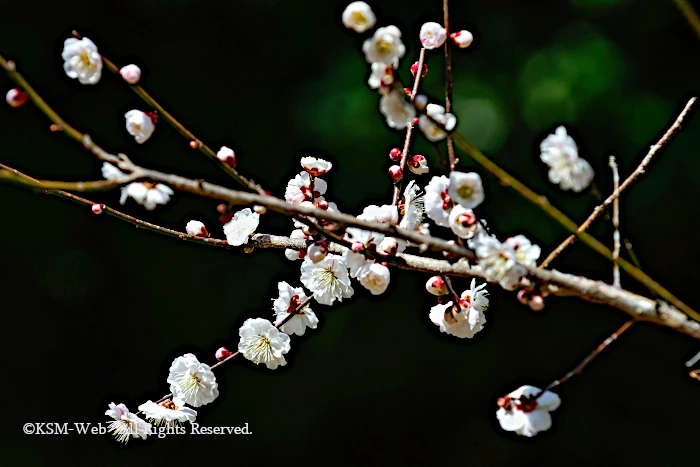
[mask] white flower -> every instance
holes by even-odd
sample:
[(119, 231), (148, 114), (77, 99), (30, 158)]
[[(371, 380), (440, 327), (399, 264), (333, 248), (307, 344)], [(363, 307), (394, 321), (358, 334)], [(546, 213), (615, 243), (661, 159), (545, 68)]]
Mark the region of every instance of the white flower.
[(186, 230), (187, 234), (194, 236), (206, 238), (210, 236), (205, 226), (202, 222), (194, 220), (190, 220), (186, 226)]
[(128, 176), (122, 172), (115, 166), (108, 162), (104, 162), (101, 171), (104, 178), (108, 180), (117, 181), (123, 181), (129, 178)]
[(109, 409), (104, 413), (115, 420), (108, 423), (108, 431), (114, 435), (118, 442), (122, 442), (126, 444), (131, 436), (146, 439), (148, 435), (152, 434), (152, 427), (151, 425), (130, 412), (124, 404), (119, 404), (109, 403)]
[(407, 101), (402, 93), (396, 90), (392, 90), (389, 94), (382, 96), (380, 100), (380, 111), (385, 117), (389, 127), (397, 129), (404, 129), (409, 125), (415, 116), (415, 108)]
[(505, 290), (515, 290), (521, 279), (527, 272), (524, 266), (517, 262), (515, 250), (507, 243), (502, 243), (494, 237), (484, 233), (471, 240), (469, 244), (475, 251), (479, 267), (487, 279), (492, 282), (498, 282)]
[(362, 274), (373, 264), (373, 260), (366, 258), (363, 254), (354, 252), (347, 248), (343, 248), (343, 259), (349, 271), (350, 277), (357, 278)]
[(450, 113), (445, 113), (445, 107), (435, 104), (428, 104), (426, 107), (426, 115), (421, 115), (419, 119), (419, 127), (429, 141), (435, 142), (444, 139), (448, 134), (439, 126), (434, 122), (437, 122), (443, 126), (447, 131), (452, 131), (456, 125), (456, 117)]
[(473, 36), (468, 30), (462, 30), (457, 32), (450, 34), (450, 37), (454, 42), (457, 45), (461, 48), (466, 48), (470, 46), (473, 40)]
[(223, 145), (217, 153), (217, 159), (222, 162), (235, 169), (236, 163), (236, 159), (235, 152), (231, 149)]
[(125, 66), (120, 69), (120, 74), (125, 81), (133, 86), (139, 82), (141, 75), (141, 70), (137, 65), (131, 64), (126, 66)]
[(415, 155), (408, 160), (407, 159), (407, 164), (410, 170), (415, 174), (420, 175), (429, 172), (429, 168), (427, 163), (427, 159), (421, 155)]
[(399, 205), (402, 211), (401, 213), (403, 217), (399, 225), (400, 227), (411, 230), (416, 230), (421, 224), (425, 214), (424, 197), (421, 193), (420, 187), (412, 179), (404, 190), (404, 194), (403, 201)]
[(144, 417), (157, 426), (163, 424), (168, 427), (172, 427), (187, 422), (195, 422), (197, 411), (185, 406), (185, 401), (175, 398), (171, 400), (169, 399), (157, 404), (149, 400), (149, 401), (139, 406), (139, 411), (144, 413)]
[(142, 205), (148, 210), (154, 210), (158, 204), (163, 205), (169, 202), (170, 198), (174, 193), (172, 189), (165, 185), (159, 183), (141, 182), (134, 182), (121, 189), (120, 204), (124, 204), (129, 197), (133, 198), (136, 202)]
[(360, 219), (374, 222), (385, 223), (396, 225), (398, 222), (398, 211), (396, 206), (390, 205), (384, 205), (380, 206), (374, 205), (369, 205), (363, 209), (363, 213), (357, 217)]
[(73, 38), (65, 39), (62, 55), (64, 62), (64, 70), (71, 79), (77, 78), (81, 84), (96, 84), (101, 78), (102, 65), (103, 65), (101, 56), (98, 51), (96, 46), (90, 39), (86, 38), (79, 39)]
[(547, 136), (542, 142), (540, 146), (541, 152), (540, 159), (550, 167), (548, 174), (549, 179), (552, 183), (559, 184), (563, 190), (572, 190), (576, 192), (580, 192), (590, 184), (594, 175), (593, 169), (587, 161), (579, 157), (577, 146), (572, 137), (567, 134), (566, 130), (563, 126), (559, 126), (554, 133)]
[(232, 218), (231, 221), (224, 225), (223, 229), (227, 239), (228, 244), (238, 246), (248, 242), (249, 236), (254, 233), (258, 226), (260, 216), (249, 208), (246, 208), (235, 213)]
[(371, 73), (368, 79), (368, 84), (370, 88), (375, 89), (390, 86), (394, 81), (393, 66), (379, 62), (371, 63)]
[(471, 209), (467, 209), (460, 205), (456, 205), (449, 214), (449, 226), (455, 235), (459, 236), (460, 238), (469, 239), (475, 235), (479, 229), (480, 225), (476, 217)]
[(421, 27), (419, 35), (420, 40), (424, 48), (429, 49), (434, 49), (443, 45), (447, 36), (447, 32), (439, 23), (433, 22), (426, 22)]
[(142, 144), (150, 138), (154, 131), (155, 125), (151, 116), (139, 110), (131, 110), (125, 114), (127, 131), (133, 136), (138, 144)]
[(342, 15), (342, 21), (346, 28), (352, 29), (358, 33), (362, 33), (374, 26), (376, 22), (376, 17), (368, 4), (361, 1), (356, 1), (349, 4), (344, 11)]
[(327, 191), (327, 183), (323, 180), (319, 178), (313, 178), (313, 188), (312, 185), (311, 175), (305, 171), (303, 171), (296, 175), (294, 179), (290, 180), (287, 185), (285, 193), (285, 200), (290, 203), (298, 205), (305, 201), (312, 201), (322, 196)]
[(315, 177), (321, 176), (331, 170), (333, 164), (323, 159), (312, 157), (303, 157), (301, 160), (301, 165), (303, 169), (311, 175)]
[(505, 243), (511, 246), (515, 252), (515, 258), (520, 264), (531, 267), (536, 267), (536, 263), (541, 253), (541, 248), (537, 245), (533, 245), (530, 240), (523, 235), (517, 235), (517, 236), (506, 239)]
[[(305, 250), (285, 249), (285, 255), (288, 259), (293, 261), (295, 260), (302, 259), (306, 254)], [(290, 235), (290, 239), (302, 239), (307, 240), (311, 238), (303, 233), (302, 229), (294, 229)]]
[(239, 330), (240, 340), (238, 346), (238, 351), (247, 359), (256, 364), (264, 363), (268, 368), (273, 370), (281, 366), (286, 366), (286, 361), (283, 355), (289, 352), (290, 348), (290, 337), (286, 334), (278, 330), (270, 321), (260, 318), (252, 318), (246, 320)]
[(387, 267), (378, 263), (374, 262), (360, 275), (360, 283), (374, 295), (379, 295), (385, 292), (390, 282), (390, 272)]
[(451, 172), (449, 178), (449, 194), (453, 202), (457, 203), (468, 209), (473, 209), (483, 202), (485, 198), (481, 177), (475, 172), (466, 173), (458, 172)]
[(401, 31), (395, 26), (389, 26), (377, 29), (372, 37), (364, 41), (362, 48), (367, 62), (372, 63), (378, 62), (388, 64), (397, 69), (399, 60), (405, 53), (405, 47), (401, 39)]
[(550, 412), (556, 410), (560, 404), (560, 399), (558, 395), (549, 391), (542, 392), (539, 388), (529, 385), (525, 385), (514, 391), (498, 401), (500, 407), (496, 414), (501, 427), (507, 431), (513, 431), (522, 436), (531, 437), (542, 431), (548, 430), (552, 424)]
[(321, 261), (317, 263), (313, 263), (306, 257), (301, 267), (301, 283), (314, 294), (314, 298), (321, 304), (332, 305), (336, 299), (342, 302), (342, 298), (350, 298), (354, 293), (348, 274), (347, 267), (342, 257), (333, 254), (329, 254)]
[(424, 203), (427, 216), (438, 225), (445, 227), (450, 227), (449, 215), (453, 205), (452, 201), (448, 193), (449, 187), (449, 178), (445, 176), (434, 176), (426, 187), (425, 203)]
[[(279, 297), (274, 300), (273, 307), (276, 316), (275, 325), (279, 325), (298, 305), (307, 299), (304, 289), (300, 287), (294, 288), (282, 281), (278, 283)], [(317, 317), (308, 304), (304, 308), (297, 313), (280, 328), (286, 334), (303, 336), (306, 328), (316, 329), (319, 321)]]
[(431, 308), (430, 315), (431, 321), (439, 327), (441, 332), (449, 334), (461, 338), (471, 338), (482, 329), (486, 321), (483, 311), (484, 312), (488, 306), (489, 301), (487, 297), (488, 292), (484, 290), (486, 283), (475, 288), (475, 279), (472, 280), (470, 289), (464, 292), (461, 296), (458, 304), (454, 307), (451, 301), (445, 304), (438, 304)]
[(171, 365), (167, 381), (170, 385), (170, 390), (174, 398), (180, 399), (186, 403), (191, 405), (197, 407), (211, 403), (217, 398), (219, 393), (216, 378), (209, 365), (199, 362), (195, 355), (189, 353), (175, 359)]

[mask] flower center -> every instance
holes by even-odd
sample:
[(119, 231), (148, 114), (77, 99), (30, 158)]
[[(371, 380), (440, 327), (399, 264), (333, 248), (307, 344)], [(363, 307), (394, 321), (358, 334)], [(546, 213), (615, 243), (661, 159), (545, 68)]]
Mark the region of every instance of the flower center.
[(253, 360), (259, 362), (268, 362), (273, 360), (274, 356), (272, 352), (270, 341), (267, 337), (260, 335), (253, 337), (254, 341), (250, 347), (250, 353)]
[(116, 420), (109, 423), (108, 432), (113, 434), (118, 442), (126, 444), (128, 441), (131, 434), (136, 432), (135, 427), (132, 421), (126, 420)]
[(82, 53), (81, 51), (80, 57), (82, 64), (86, 67), (90, 67), (92, 64), (90, 60), (89, 55), (87, 51), (83, 51)]
[(458, 193), (461, 198), (468, 199), (472, 197), (474, 193), (471, 187), (467, 185), (463, 185), (459, 187), (458, 192)]
[(379, 53), (383, 55), (385, 55), (389, 54), (392, 50), (392, 44), (388, 41), (381, 39), (383, 40), (378, 40), (376, 44), (376, 48)]
[(367, 20), (363, 13), (357, 11), (353, 13), (352, 14), (352, 18), (354, 22), (358, 25), (364, 25), (367, 21)]
[(321, 288), (329, 290), (335, 286), (338, 281), (338, 279), (334, 272), (331, 268), (325, 268), (318, 271), (315, 278), (317, 283)]
[(197, 396), (199, 390), (202, 385), (200, 380), (198, 376), (192, 373), (188, 372), (182, 375), (177, 382), (180, 389), (184, 395), (186, 400), (191, 398), (196, 400)]

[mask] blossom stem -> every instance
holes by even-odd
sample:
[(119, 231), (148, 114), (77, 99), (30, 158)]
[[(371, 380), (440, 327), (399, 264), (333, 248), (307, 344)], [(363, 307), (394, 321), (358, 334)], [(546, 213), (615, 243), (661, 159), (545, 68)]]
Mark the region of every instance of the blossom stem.
[[(614, 156), (610, 156), (609, 161), (609, 166), (611, 167), (613, 174), (614, 193), (616, 197), (613, 203), (613, 216), (612, 221), (614, 229), (613, 238), (614, 243), (613, 254), (613, 260), (616, 261), (619, 257), (620, 251), (619, 213), (619, 173), (617, 164)], [(616, 287), (621, 287), (619, 264), (615, 262), (613, 264), (613, 285)]]
[(674, 2), (683, 15), (686, 19), (694, 31), (696, 35), (700, 38), (700, 18), (690, 2), (687, 0), (674, 0)]
[[(401, 196), (401, 192), (405, 173), (405, 168), (409, 149), (411, 142), (411, 138), (414, 127), (413, 120), (408, 125), (401, 159), (400, 162), (400, 167), (402, 175), (401, 178), (394, 183), (394, 189), (392, 205), (396, 206)], [(415, 75), (414, 83), (410, 99), (411, 103), (414, 103), (419, 86), (422, 74), (426, 48), (422, 47), (420, 52), (418, 64), (418, 68)]]
[(587, 356), (573, 369), (567, 373), (561, 378), (553, 382), (543, 389), (542, 392), (549, 390), (566, 382), (574, 376), (580, 374), (587, 365), (630, 327), (635, 323), (635, 320), (630, 320), (626, 322), (617, 330), (612, 334)]
[(446, 274), (440, 274), (440, 276), (445, 284), (447, 285), (449, 291), (453, 298), (454, 304), (454, 305), (459, 306), (459, 303), (460, 297), (457, 293), (453, 287), (449, 278)]
[[(445, 49), (445, 76), (446, 84), (445, 113), (452, 113), (453, 76), (452, 74), (451, 51), (451, 40), (446, 40), (444, 45)], [(450, 166), (450, 172), (454, 171), (457, 161), (455, 155), (453, 136), (448, 132), (446, 140), (447, 140), (447, 148)], [(443, 8), (444, 26), (448, 39), (450, 34), (449, 21), (449, 11), (448, 0), (443, 0)]]

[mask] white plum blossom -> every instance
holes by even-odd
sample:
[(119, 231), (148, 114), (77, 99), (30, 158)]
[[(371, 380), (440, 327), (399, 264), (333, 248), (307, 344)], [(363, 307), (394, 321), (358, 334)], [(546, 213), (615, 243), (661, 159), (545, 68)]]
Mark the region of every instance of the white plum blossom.
[[(285, 255), (288, 259), (292, 261), (304, 258), (306, 254), (305, 250), (285, 249)], [(311, 237), (304, 234), (304, 232), (300, 229), (294, 229), (290, 235), (290, 239), (300, 239), (309, 240)]]
[(373, 27), (376, 22), (376, 18), (372, 10), (368, 4), (362, 1), (355, 1), (348, 5), (343, 12), (342, 17), (342, 21), (345, 27), (353, 30), (358, 33), (362, 33)]
[(363, 213), (357, 217), (360, 219), (374, 222), (385, 223), (396, 225), (398, 222), (398, 211), (396, 206), (390, 205), (384, 205), (380, 206), (374, 205), (369, 205), (363, 209)]
[(447, 32), (439, 23), (433, 22), (427, 22), (422, 25), (419, 35), (422, 46), (428, 50), (437, 48), (443, 45), (447, 37)]
[(537, 245), (533, 245), (529, 239), (523, 235), (517, 235), (517, 236), (506, 239), (506, 243), (512, 247), (515, 251), (515, 259), (521, 264), (531, 267), (535, 267), (541, 253), (541, 248)]
[(280, 332), (270, 321), (260, 318), (252, 318), (246, 320), (239, 330), (240, 340), (238, 346), (238, 351), (247, 359), (256, 364), (265, 364), (267, 368), (273, 370), (286, 365), (284, 354), (288, 353), (290, 349), (290, 337), (283, 332)]
[(402, 218), (399, 224), (400, 227), (411, 230), (416, 230), (421, 224), (425, 215), (425, 208), (424, 204), (425, 200), (420, 188), (415, 182), (414, 180), (411, 180), (405, 188), (402, 202), (399, 205), (401, 212)]
[(194, 220), (190, 220), (186, 226), (186, 230), (187, 234), (194, 236), (206, 238), (210, 236), (205, 226), (202, 222)]
[(305, 257), (301, 267), (301, 283), (314, 294), (314, 297), (320, 304), (331, 305), (337, 300), (342, 302), (342, 298), (350, 298), (354, 293), (348, 274), (347, 267), (343, 258), (337, 255), (329, 254), (320, 262), (314, 263)]
[(482, 284), (476, 288), (475, 283), (475, 279), (472, 279), (471, 287), (462, 294), (460, 298), (459, 303), (454, 306), (452, 301), (445, 304), (438, 304), (431, 308), (430, 315), (431, 321), (439, 327), (440, 331), (461, 338), (471, 338), (482, 329), (486, 321), (484, 313), (489, 304), (488, 293), (485, 289), (486, 284)]
[(377, 29), (372, 37), (364, 41), (362, 49), (365, 55), (365, 58), (368, 63), (374, 63), (378, 62), (388, 64), (397, 69), (399, 60), (405, 53), (405, 47), (401, 39), (401, 31), (395, 26), (389, 26)]
[(450, 34), (450, 37), (454, 42), (457, 45), (461, 48), (466, 48), (470, 46), (473, 40), (473, 36), (468, 30), (462, 30), (457, 32)]
[(132, 414), (124, 404), (119, 404), (109, 403), (109, 408), (104, 414), (114, 419), (108, 425), (108, 432), (112, 433), (118, 441), (126, 444), (131, 437), (139, 437), (147, 440), (147, 436), (152, 434), (152, 426), (134, 414)]
[(125, 66), (120, 69), (120, 74), (125, 81), (133, 86), (139, 82), (141, 75), (141, 70), (138, 66), (134, 64), (130, 64)]
[(181, 399), (175, 398), (173, 399), (168, 399), (160, 403), (155, 403), (150, 400), (139, 406), (139, 411), (143, 413), (146, 419), (157, 426), (162, 424), (168, 427), (173, 427), (179, 424), (183, 424), (188, 421), (195, 422), (197, 411), (185, 406), (185, 402)]
[(312, 157), (303, 157), (300, 162), (302, 167), (306, 172), (315, 177), (321, 176), (331, 170), (333, 164), (323, 159)]
[(386, 88), (391, 85), (394, 81), (393, 66), (385, 64), (381, 62), (376, 62), (371, 64), (371, 73), (368, 79), (368, 85), (373, 89), (382, 88)]
[(246, 208), (235, 213), (230, 221), (222, 227), (227, 239), (228, 244), (235, 246), (239, 246), (245, 243), (247, 243), (250, 235), (255, 232), (259, 224), (259, 214), (254, 212), (249, 208)]
[(512, 246), (507, 243), (502, 243), (494, 237), (484, 233), (470, 240), (469, 246), (474, 249), (478, 262), (478, 266), (488, 280), (492, 282), (498, 282), (505, 290), (515, 290), (523, 276), (528, 272), (523, 265), (518, 263), (515, 250)]
[[(275, 325), (279, 325), (298, 305), (307, 299), (304, 289), (300, 287), (294, 288), (283, 281), (278, 283), (279, 296), (274, 300), (273, 307), (275, 314)], [(285, 333), (291, 335), (295, 335), (303, 336), (306, 328), (316, 329), (319, 321), (317, 317), (308, 304), (303, 309), (298, 312), (280, 328)]]
[(154, 131), (155, 127), (154, 119), (150, 115), (138, 110), (131, 110), (125, 114), (127, 132), (132, 135), (138, 144), (142, 144), (150, 138)]
[(313, 188), (312, 185), (312, 178), (310, 174), (304, 171), (296, 175), (294, 179), (290, 180), (287, 185), (285, 193), (285, 200), (290, 203), (298, 205), (305, 201), (312, 201), (322, 196), (327, 191), (327, 183), (322, 179), (314, 177), (313, 180)]
[(390, 272), (387, 266), (374, 262), (367, 268), (365, 268), (359, 278), (361, 285), (370, 291), (374, 295), (379, 295), (385, 292), (390, 282)]
[(446, 113), (445, 107), (435, 104), (428, 104), (426, 107), (426, 114), (419, 117), (419, 127), (429, 141), (434, 142), (439, 141), (445, 138), (447, 134), (442, 128), (435, 123), (436, 122), (443, 126), (448, 131), (452, 131), (456, 125), (456, 117), (450, 113)]
[(438, 226), (449, 227), (449, 215), (453, 207), (453, 203), (449, 194), (449, 178), (445, 176), (434, 176), (426, 187), (425, 202), (425, 211), (429, 218), (433, 220)]
[(171, 365), (167, 381), (170, 385), (170, 390), (174, 397), (194, 407), (199, 407), (211, 403), (218, 397), (219, 393), (216, 378), (209, 365), (199, 362), (195, 355), (189, 353), (175, 359)]
[(476, 172), (464, 173), (455, 171), (450, 173), (449, 180), (449, 188), (448, 192), (453, 202), (457, 203), (466, 208), (473, 209), (479, 205), (484, 201), (485, 196), (481, 178)]
[(133, 198), (136, 202), (142, 205), (148, 210), (154, 210), (159, 204), (164, 205), (169, 202), (170, 196), (174, 195), (173, 190), (164, 184), (145, 182), (134, 182), (121, 189), (120, 204), (124, 204), (129, 197)]
[(123, 181), (128, 179), (128, 176), (111, 163), (105, 162), (104, 161), (101, 171), (104, 178), (108, 180), (117, 181)]
[(224, 163), (233, 168), (235, 168), (236, 164), (236, 158), (235, 153), (232, 149), (225, 146), (222, 146), (216, 155), (218, 160)]
[(357, 278), (367, 270), (372, 264), (374, 260), (366, 258), (363, 254), (354, 252), (347, 248), (343, 248), (343, 259), (348, 270), (350, 277)]
[(563, 126), (559, 126), (554, 133), (547, 136), (542, 142), (540, 146), (541, 154), (540, 159), (549, 166), (548, 176), (551, 183), (558, 184), (564, 190), (571, 190), (578, 192), (589, 186), (594, 176), (594, 171), (587, 161), (579, 157), (577, 146), (572, 137), (568, 135), (566, 130)]
[(552, 425), (552, 421), (550, 413), (559, 407), (561, 402), (558, 395), (547, 390), (543, 391), (533, 386), (525, 385), (510, 393), (505, 397), (498, 400), (499, 409), (496, 414), (501, 427), (507, 431), (512, 431), (522, 436), (531, 437), (542, 431), (548, 431)]
[(401, 130), (407, 127), (412, 121), (415, 116), (416, 112), (415, 108), (406, 100), (404, 95), (399, 91), (393, 90), (389, 93), (381, 97), (379, 107), (381, 112), (385, 117), (389, 127)]
[(77, 79), (82, 84), (95, 84), (100, 81), (103, 63), (102, 58), (98, 51), (96, 46), (90, 39), (86, 38), (79, 39), (73, 38), (65, 39), (62, 55), (64, 62), (64, 70), (68, 77), (72, 79)]
[(410, 171), (417, 175), (421, 175), (429, 172), (429, 168), (427, 163), (427, 159), (421, 155), (415, 155), (408, 160), (407, 161), (407, 165)]
[(456, 205), (449, 214), (449, 226), (455, 235), (461, 238), (468, 239), (472, 238), (480, 230), (480, 225), (476, 217), (471, 209), (464, 208), (462, 205)]

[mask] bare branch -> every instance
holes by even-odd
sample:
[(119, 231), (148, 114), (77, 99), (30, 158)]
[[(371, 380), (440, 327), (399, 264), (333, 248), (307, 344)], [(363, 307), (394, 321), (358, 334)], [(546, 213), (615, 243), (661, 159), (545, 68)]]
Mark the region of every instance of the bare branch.
[[(615, 261), (619, 258), (620, 250), (619, 213), (619, 171), (614, 156), (610, 156), (609, 163), (613, 173), (613, 177), (614, 193), (616, 197), (613, 204), (613, 216), (612, 221), (614, 229), (613, 238), (614, 243), (613, 252), (613, 258)], [(616, 261), (613, 265), (613, 285), (617, 287), (621, 287), (619, 265)]]

